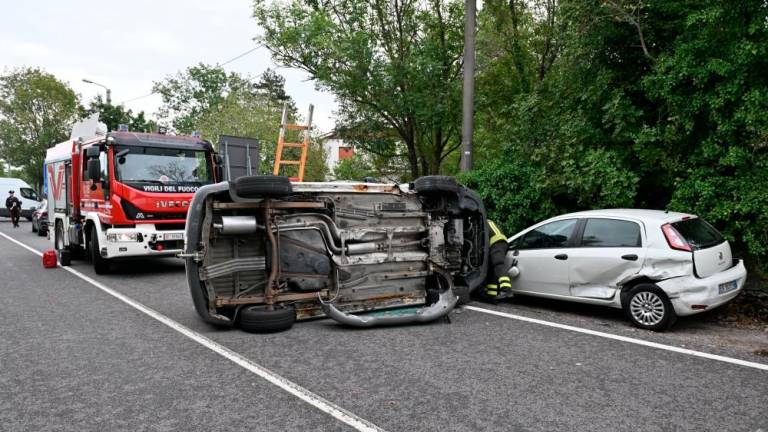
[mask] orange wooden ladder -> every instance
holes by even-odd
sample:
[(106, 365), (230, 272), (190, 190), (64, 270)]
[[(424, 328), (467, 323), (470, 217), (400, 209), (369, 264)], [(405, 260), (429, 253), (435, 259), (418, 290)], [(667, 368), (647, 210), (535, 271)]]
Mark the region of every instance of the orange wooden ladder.
[[(313, 105), (309, 105), (309, 111), (306, 125), (290, 124), (287, 123), (288, 117), (288, 105), (286, 102), (283, 107), (282, 115), (279, 132), (279, 136), (275, 156), (275, 160), (273, 172), (274, 175), (279, 175), (281, 166), (284, 165), (291, 165), (298, 166), (298, 177), (290, 177), (290, 180), (299, 182), (303, 181), (306, 161), (310, 140), (310, 134), (313, 111)], [(303, 142), (285, 142), (285, 130), (297, 130), (304, 131), (303, 138)], [(285, 148), (301, 148), (300, 160), (283, 160), (283, 152)]]

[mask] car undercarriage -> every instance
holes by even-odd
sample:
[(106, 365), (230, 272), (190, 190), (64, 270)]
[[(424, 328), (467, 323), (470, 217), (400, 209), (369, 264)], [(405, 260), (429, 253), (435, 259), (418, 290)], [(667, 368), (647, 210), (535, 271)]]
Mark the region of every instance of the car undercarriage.
[(189, 209), (184, 255), (189, 285), (197, 312), (206, 322), (227, 326), (238, 325), (246, 331), (275, 331), (287, 329), (297, 320), (326, 316), (349, 326), (367, 326), (431, 321), (444, 316), (484, 280), (488, 250), (485, 211), (479, 197), (450, 178), (434, 176), (423, 177), (408, 185), (355, 183), (290, 183), (285, 177), (251, 176), (203, 187), (196, 194)]

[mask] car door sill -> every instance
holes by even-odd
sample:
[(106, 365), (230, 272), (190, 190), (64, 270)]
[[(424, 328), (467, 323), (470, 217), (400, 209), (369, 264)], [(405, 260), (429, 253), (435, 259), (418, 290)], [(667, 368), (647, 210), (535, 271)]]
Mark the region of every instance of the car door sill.
[(574, 302), (589, 304), (602, 305), (609, 306), (617, 308), (621, 308), (621, 305), (616, 303), (616, 298), (606, 299), (600, 299), (584, 297), (578, 297), (574, 296), (553, 294), (519, 290), (513, 290), (514, 294), (524, 295), (529, 296)]

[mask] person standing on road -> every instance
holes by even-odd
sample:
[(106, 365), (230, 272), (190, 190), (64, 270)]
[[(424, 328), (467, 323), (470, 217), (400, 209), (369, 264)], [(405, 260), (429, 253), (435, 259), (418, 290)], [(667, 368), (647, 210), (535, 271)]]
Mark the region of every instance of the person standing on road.
[(21, 203), (19, 199), (14, 195), (14, 191), (10, 189), (9, 194), (5, 204), (13, 223), (13, 227), (19, 227), (19, 223), (21, 208)]
[(481, 297), (486, 300), (494, 301), (513, 297), (511, 281), (507, 273), (509, 269), (505, 262), (508, 246), (506, 237), (492, 220), (487, 220), (487, 228), (490, 234), (489, 263), (485, 286)]

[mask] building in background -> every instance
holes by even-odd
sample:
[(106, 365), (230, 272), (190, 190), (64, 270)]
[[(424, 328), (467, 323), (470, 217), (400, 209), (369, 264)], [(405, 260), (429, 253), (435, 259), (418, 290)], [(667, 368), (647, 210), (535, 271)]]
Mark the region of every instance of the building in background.
[(329, 169), (329, 172), (332, 173), (336, 167), (339, 161), (350, 158), (354, 155), (354, 148), (351, 144), (346, 144), (342, 138), (338, 135), (336, 131), (331, 131), (320, 136), (319, 138), (327, 154), (327, 158), (326, 163)]

